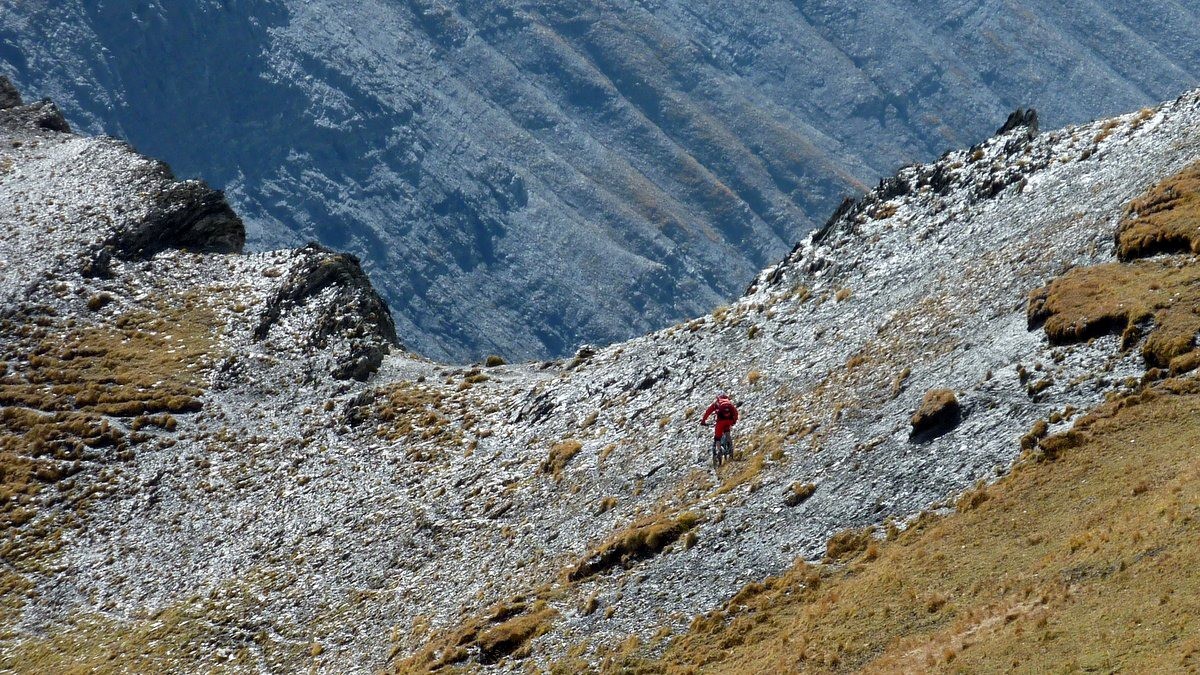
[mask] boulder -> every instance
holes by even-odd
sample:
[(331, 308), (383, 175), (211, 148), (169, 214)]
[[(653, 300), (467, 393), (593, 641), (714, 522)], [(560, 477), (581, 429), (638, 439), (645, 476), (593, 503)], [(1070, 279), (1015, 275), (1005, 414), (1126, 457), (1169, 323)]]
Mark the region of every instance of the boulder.
[(962, 416), (962, 408), (954, 392), (949, 389), (939, 388), (928, 391), (925, 395), (919, 407), (911, 418), (912, 432), (912, 437), (932, 437), (948, 432), (958, 425)]

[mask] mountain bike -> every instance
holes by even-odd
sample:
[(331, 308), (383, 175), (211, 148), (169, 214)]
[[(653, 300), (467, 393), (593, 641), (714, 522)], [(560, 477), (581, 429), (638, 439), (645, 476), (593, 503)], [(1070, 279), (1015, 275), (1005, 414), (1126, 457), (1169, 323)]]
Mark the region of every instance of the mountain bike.
[[(732, 457), (733, 451), (732, 432), (729, 430), (718, 439), (714, 439), (712, 443), (712, 462), (714, 470), (719, 468)], [(706, 430), (709, 425), (703, 425)]]

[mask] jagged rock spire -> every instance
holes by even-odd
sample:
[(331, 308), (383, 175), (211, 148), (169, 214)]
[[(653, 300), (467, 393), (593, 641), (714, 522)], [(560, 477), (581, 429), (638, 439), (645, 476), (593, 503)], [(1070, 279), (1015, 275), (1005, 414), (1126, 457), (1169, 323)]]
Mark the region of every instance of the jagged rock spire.
[(1027, 128), (1029, 135), (1032, 136), (1037, 135), (1039, 127), (1038, 114), (1035, 108), (1024, 109), (1019, 107), (1011, 113), (1003, 125), (997, 130), (995, 135), (1002, 135), (1021, 127)]

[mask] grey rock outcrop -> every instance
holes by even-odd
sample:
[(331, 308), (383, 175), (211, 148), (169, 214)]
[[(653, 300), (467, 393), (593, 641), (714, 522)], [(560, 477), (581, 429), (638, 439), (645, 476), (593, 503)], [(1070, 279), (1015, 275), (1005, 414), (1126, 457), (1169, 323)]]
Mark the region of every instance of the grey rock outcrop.
[[(8, 275), (0, 290), (0, 303), (10, 302), (13, 309), (46, 292), (39, 285), (63, 274), (77, 274), (84, 279), (121, 284), (130, 264), (156, 264), (163, 253), (185, 251), (191, 254), (240, 254), (245, 241), (244, 223), (228, 204), (223, 194), (196, 180), (178, 181), (166, 164), (142, 157), (126, 144), (110, 139), (80, 138), (47, 121), (48, 111), (57, 110), (51, 102), (16, 106), (0, 111), (0, 131), (8, 142), (6, 166), (23, 165), (31, 168), (0, 180), (9, 233), (3, 242), (4, 258), (0, 266)], [(301, 249), (282, 253), (282, 258), (269, 267), (270, 295), (252, 337), (262, 343), (275, 325), (286, 319), (279, 342), (291, 352), (326, 355), (332, 376), (338, 379), (367, 379), (398, 339), (388, 307), (370, 283), (354, 255), (338, 254), (314, 243)], [(20, 214), (46, 209), (49, 204), (65, 224), (50, 226), (50, 236), (35, 237), (19, 226)], [(49, 251), (74, 265), (70, 271), (60, 269)]]
[(328, 349), (330, 341), (339, 339), (348, 342), (333, 371), (334, 378), (365, 380), (379, 367), (390, 347), (399, 345), (394, 324), (386, 304), (370, 284), (357, 259), (353, 255), (336, 253), (317, 244), (309, 244), (297, 252), (299, 261), (292, 266), (275, 293), (268, 301), (253, 335), (255, 340), (262, 341), (284, 315), (327, 291), (332, 291), (332, 297), (325, 298), (303, 337), (304, 343), (314, 349)]
[(245, 242), (245, 230), (242, 221), (229, 205), (222, 194), (199, 181), (174, 182), (168, 167), (161, 165), (157, 168), (170, 183), (167, 189), (157, 193), (150, 211), (139, 222), (117, 231), (107, 243), (118, 255), (129, 257), (148, 257), (168, 248), (180, 248), (204, 252), (225, 253), (241, 252)]
[(997, 130), (995, 135), (1002, 135), (1019, 128), (1025, 128), (1028, 135), (1032, 136), (1037, 134), (1039, 130), (1039, 120), (1037, 111), (1034, 108), (1026, 109), (1019, 108), (1011, 113), (1002, 126)]
[(22, 97), (17, 89), (12, 83), (10, 79), (0, 74), (0, 110), (3, 110), (23, 105)]
[(0, 73), (0, 127), (10, 127), (25, 126), (31, 128), (68, 133), (71, 129), (62, 112), (54, 103), (46, 99), (26, 105), (19, 93), (9, 80)]

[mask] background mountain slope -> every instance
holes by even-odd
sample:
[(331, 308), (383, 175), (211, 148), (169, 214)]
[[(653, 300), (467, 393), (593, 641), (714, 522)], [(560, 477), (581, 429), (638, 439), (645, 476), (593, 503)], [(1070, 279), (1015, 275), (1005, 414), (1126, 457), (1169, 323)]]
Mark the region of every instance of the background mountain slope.
[[(352, 258), (317, 248), (241, 254), (242, 223), (217, 195), (114, 140), (72, 135), (50, 103), (23, 106), (0, 89), (0, 447), (0, 669), (35, 672), (87, 669), (372, 672), (422, 672), (444, 666), (510, 671), (561, 663), (568, 672), (597, 668), (632, 636), (653, 644), (700, 616), (748, 601), (757, 582), (828, 554), (832, 563), (871, 549), (864, 527), (902, 530), (924, 509), (945, 510), (964, 490), (1006, 474), (1023, 449), (1046, 460), (1070, 455), (1085, 439), (1069, 433), (1081, 412), (1153, 401), (1152, 385), (1170, 376), (1189, 379), (1200, 364), (1195, 209), (1200, 189), (1200, 93), (1110, 120), (1035, 135), (1024, 127), (900, 172), (757, 277), (749, 294), (711, 315), (559, 362), (460, 368), (387, 349), (394, 336), (379, 299)], [(1194, 504), (1147, 477), (1145, 502), (1114, 500), (1180, 547), (1195, 541)], [(734, 461), (714, 472), (697, 416), (716, 389), (733, 390), (743, 409)], [(1090, 578), (1136, 548), (1097, 549), (1104, 526), (1096, 520), (1094, 538), (1056, 547), (1042, 569)], [(932, 391), (953, 392), (960, 412), (936, 428), (915, 429), (911, 416)], [(821, 637), (821, 651), (861, 660), (871, 654), (832, 635)], [(959, 605), (934, 603), (920, 614), (936, 632)], [(1146, 416), (1141, 429), (1195, 407), (1190, 398)], [(1156, 476), (1193, 445), (1187, 440), (1154, 462)], [(1118, 475), (1129, 462), (1108, 445), (1101, 448)], [(783, 588), (807, 593), (813, 581), (801, 574)], [(891, 622), (866, 626), (886, 639)], [(733, 668), (756, 653), (731, 654)]]
[(431, 357), (464, 360), (494, 351), (516, 359), (565, 354), (581, 341), (611, 343), (701, 312), (740, 292), (752, 276), (828, 215), (839, 199), (905, 164), (984, 139), (1014, 107), (1036, 104), (1048, 126), (1076, 122), (1143, 106), (1194, 85), (1200, 70), (1200, 20), (1186, 4), (1164, 0), (1145, 2), (782, 2), (514, 2), (227, 0), (34, 3), (0, 0), (0, 68), (30, 94), (55, 98), (78, 129), (114, 134), (227, 192), (249, 227), (250, 246), (260, 249), (312, 239), (356, 253), (393, 309), (402, 342)]

